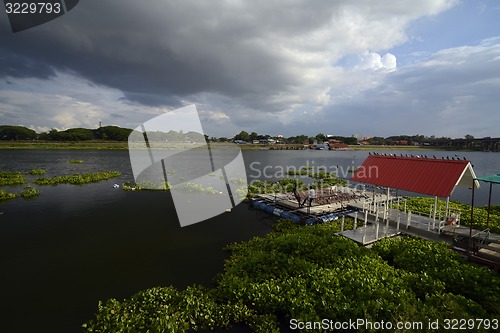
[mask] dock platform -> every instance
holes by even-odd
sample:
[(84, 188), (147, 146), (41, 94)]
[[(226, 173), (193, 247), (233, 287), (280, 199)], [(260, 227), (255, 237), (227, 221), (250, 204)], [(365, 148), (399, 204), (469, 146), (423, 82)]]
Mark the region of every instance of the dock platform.
[[(383, 238), (410, 235), (437, 242), (444, 242), (468, 256), (473, 260), (490, 266), (496, 269), (500, 269), (500, 235), (491, 233), (486, 230), (472, 230), (472, 239), (470, 235), (471, 231), (469, 227), (458, 225), (449, 225), (446, 218), (442, 217), (390, 208), (390, 205), (400, 199), (386, 194), (365, 192), (348, 188), (335, 188), (321, 191), (319, 199), (313, 200), (311, 205), (300, 205), (293, 193), (269, 194), (261, 194), (255, 200), (255, 205), (270, 213), (283, 218), (290, 218), (297, 222), (302, 221), (309, 225), (317, 223), (327, 222), (348, 216), (354, 218), (354, 228), (350, 230), (342, 230), (335, 235), (346, 237), (364, 246), (368, 246)], [(301, 204), (306, 197), (302, 191)]]
[(336, 234), (337, 235), (344, 236), (364, 246), (369, 245), (383, 238), (389, 237), (393, 237), (397, 236), (402, 233), (392, 226), (388, 226), (377, 224), (369, 224), (369, 225), (354, 229), (350, 230), (346, 230)]

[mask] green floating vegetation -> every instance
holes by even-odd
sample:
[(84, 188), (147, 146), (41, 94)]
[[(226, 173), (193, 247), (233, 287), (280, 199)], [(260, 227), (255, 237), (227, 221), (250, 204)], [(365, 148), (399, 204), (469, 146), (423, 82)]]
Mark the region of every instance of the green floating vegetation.
[(72, 164), (79, 164), (83, 163), (83, 160), (78, 160), (74, 159), (76, 160), (69, 160), (69, 163)]
[(34, 175), (41, 175), (45, 174), (45, 170), (41, 169), (33, 169), (24, 173), (27, 173), (25, 174)]
[(41, 192), (32, 187), (28, 185), (24, 187), (24, 190), (20, 193), (12, 193), (4, 190), (0, 190), (0, 201), (5, 201), (14, 199), (18, 198), (31, 199), (36, 197), (40, 195)]
[(163, 183), (156, 183), (148, 181), (142, 181), (133, 185), (129, 182), (124, 182), (122, 185), (122, 189), (126, 191), (169, 191), (172, 189), (193, 193), (223, 194), (220, 191), (210, 186), (206, 187), (200, 184), (192, 183), (183, 183), (175, 185), (172, 185), (167, 181)]
[(25, 186), (23, 191), (19, 194), (20, 196), (21, 197), (25, 199), (31, 199), (37, 197), (41, 194), (41, 191), (40, 191), (29, 185), (27, 186)]
[(247, 184), (247, 180), (242, 178), (233, 178), (229, 180), (230, 183), (235, 185), (242, 186), (246, 186)]
[(147, 181), (141, 181), (133, 185), (128, 181), (122, 184), (122, 190), (127, 191), (169, 191), (171, 187), (170, 183), (167, 180), (163, 183), (155, 183)]
[(172, 186), (171, 189), (181, 190), (186, 192), (197, 193), (220, 194), (224, 193), (210, 186), (206, 187), (200, 184), (192, 183), (182, 183)]
[[(295, 178), (284, 178), (276, 182), (273, 182), (268, 180), (264, 181), (254, 181), (249, 184), (247, 188), (249, 197), (254, 197), (259, 194), (280, 193), (290, 193), (290, 192), (307, 190), (308, 188), (301, 179)], [(347, 186), (347, 182), (345, 180), (337, 178), (333, 173), (323, 172), (314, 173), (312, 177), (316, 180), (308, 186), (317, 189), (335, 186)]]
[[(406, 200), (406, 209), (415, 212), (419, 212), (429, 214), (430, 211), (434, 204), (434, 198), (420, 197), (412, 197)], [(455, 201), (449, 202), (449, 209), (453, 212), (460, 211), (460, 225), (470, 226), (471, 214), (471, 207), (472, 206)], [(473, 228), (480, 230), (486, 229), (487, 225), (487, 217), (488, 215), (487, 206), (480, 207), (474, 207), (474, 215)], [(492, 233), (500, 233), (500, 205), (491, 206), (490, 219), (488, 227)], [(439, 199), (438, 200), (437, 210), (442, 212), (444, 214), (446, 207), (446, 201)], [(403, 210), (405, 205), (400, 202), (399, 209)], [(392, 205), (396, 208), (396, 205)]]
[(302, 169), (298, 170), (288, 170), (287, 173), (288, 175), (293, 176), (308, 176), (312, 173), (310, 171)]
[(0, 172), (0, 186), (5, 186), (20, 185), (25, 184), (28, 180), (24, 177), (23, 177), (21, 172), (1, 171)]
[(9, 192), (5, 190), (0, 189), (0, 201), (4, 201), (16, 198), (20, 196), (18, 194)]
[(103, 171), (101, 172), (92, 173), (84, 174), (77, 174), (71, 175), (50, 177), (38, 178), (33, 181), (36, 185), (52, 185), (65, 184), (80, 185), (102, 181), (117, 177), (121, 175), (121, 173), (116, 171)]
[[(500, 318), (500, 276), (486, 268), (468, 263), (457, 253), (448, 249), (447, 245), (416, 238), (383, 239), (375, 244), (372, 249), (361, 247), (347, 238), (331, 236), (339, 230), (339, 224), (326, 224), (304, 227), (287, 220), (280, 220), (274, 227), (275, 231), (263, 237), (256, 237), (247, 242), (231, 244), (225, 248), (232, 253), (224, 266), (224, 272), (215, 278), (213, 288), (191, 286), (184, 290), (178, 290), (172, 287), (154, 288), (139, 292), (131, 298), (120, 302), (114, 299), (99, 304), (95, 318), (83, 325), (87, 332), (186, 332), (204, 329), (219, 330), (242, 324), (248, 326), (252, 332), (280, 332), (279, 322), (294, 323), (319, 323), (325, 318), (334, 322), (343, 322), (360, 318), (373, 322), (397, 322), (423, 323), (422, 327), (412, 327), (412, 330), (425, 330), (427, 322), (439, 320), (442, 324), (446, 318), (472, 319), (477, 318), (492, 320)], [(333, 327), (315, 326), (308, 329), (317, 332), (334, 331)], [(358, 331), (374, 332), (378, 330), (358, 326)]]

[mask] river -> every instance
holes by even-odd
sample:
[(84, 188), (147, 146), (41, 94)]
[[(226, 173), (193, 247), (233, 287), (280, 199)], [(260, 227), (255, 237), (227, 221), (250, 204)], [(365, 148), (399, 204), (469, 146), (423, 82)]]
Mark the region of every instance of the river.
[[(15, 333), (19, 332), (81, 332), (81, 324), (94, 317), (98, 301), (113, 298), (121, 299), (129, 297), (140, 290), (156, 286), (172, 285), (181, 288), (194, 283), (210, 285), (212, 277), (221, 272), (226, 254), (222, 249), (227, 243), (247, 240), (254, 236), (269, 233), (273, 222), (272, 218), (252, 210), (245, 204), (204, 222), (181, 228), (169, 192), (128, 192), (114, 188), (113, 184), (133, 180), (128, 152), (99, 150), (0, 150), (0, 171), (26, 171), (37, 168), (46, 169), (46, 176), (101, 171), (119, 171), (123, 174), (117, 179), (81, 186), (66, 185), (50, 186), (34, 186), (43, 192), (38, 198), (31, 200), (16, 199), (0, 205), (0, 244), (2, 299), (0, 306), (2, 331)], [(367, 155), (368, 151), (295, 151), (247, 150), (243, 153), (248, 179), (278, 179), (285, 168), (305, 166), (345, 168), (360, 165)], [(426, 156), (465, 156), (473, 162), (477, 176), (483, 176), (500, 172), (500, 153), (471, 152), (425, 151)], [(457, 188), (450, 199), (470, 203), (470, 190)], [(488, 186), (484, 185), (477, 192), (476, 205), (487, 204)], [(500, 186), (494, 186), (493, 203), (500, 204)], [(416, 154), (420, 151), (387, 151), (387, 153)], [(67, 163), (73, 159), (84, 160), (80, 165)], [(26, 176), (31, 180), (36, 176)]]

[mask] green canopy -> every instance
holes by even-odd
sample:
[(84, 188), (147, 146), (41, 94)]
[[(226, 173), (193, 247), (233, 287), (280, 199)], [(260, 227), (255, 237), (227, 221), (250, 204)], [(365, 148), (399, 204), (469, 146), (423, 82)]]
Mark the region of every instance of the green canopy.
[(493, 175), (481, 177), (475, 178), (476, 180), (481, 181), (492, 183), (495, 183), (500, 184), (500, 174), (495, 174), (497, 175)]

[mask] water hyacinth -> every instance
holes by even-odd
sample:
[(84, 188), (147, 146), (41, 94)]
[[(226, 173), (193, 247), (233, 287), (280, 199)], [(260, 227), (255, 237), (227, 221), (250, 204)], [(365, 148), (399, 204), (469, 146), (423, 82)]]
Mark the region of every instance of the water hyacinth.
[(116, 171), (104, 171), (100, 172), (85, 174), (78, 174), (62, 176), (48, 177), (38, 178), (33, 181), (35, 184), (42, 185), (52, 185), (65, 184), (80, 185), (102, 181), (117, 177), (121, 175), (121, 173)]
[(41, 192), (32, 187), (28, 185), (28, 186), (24, 187), (24, 190), (20, 193), (12, 193), (4, 190), (0, 190), (0, 202), (15, 199), (21, 197), (25, 199), (30, 199), (39, 196)]
[(28, 180), (26, 178), (22, 176), (21, 172), (0, 171), (0, 186), (8, 186), (25, 184)]
[(11, 193), (7, 191), (0, 189), (0, 201), (4, 201), (17, 198), (19, 196), (15, 193)]
[(32, 170), (25, 172), (25, 174), (34, 175), (41, 175), (45, 174), (45, 170), (41, 169), (32, 169)]

